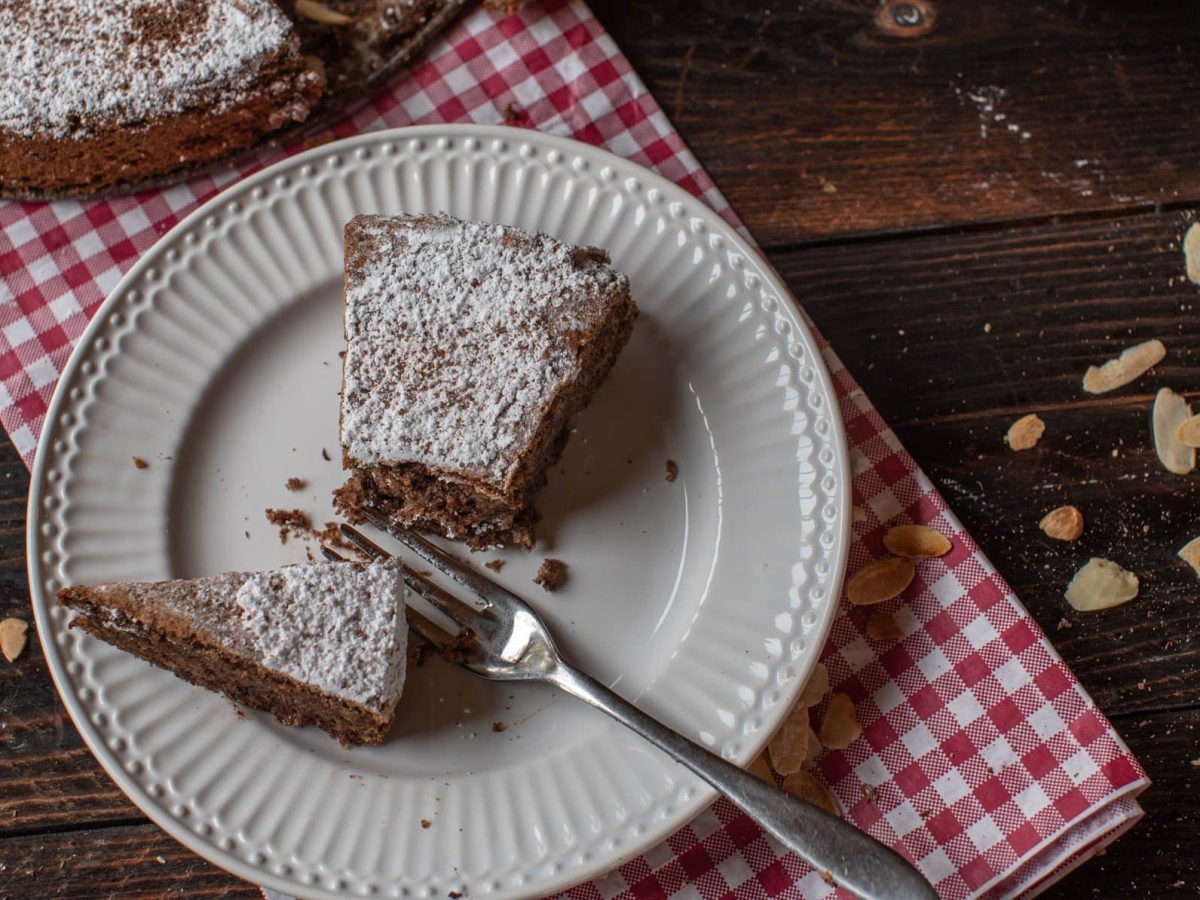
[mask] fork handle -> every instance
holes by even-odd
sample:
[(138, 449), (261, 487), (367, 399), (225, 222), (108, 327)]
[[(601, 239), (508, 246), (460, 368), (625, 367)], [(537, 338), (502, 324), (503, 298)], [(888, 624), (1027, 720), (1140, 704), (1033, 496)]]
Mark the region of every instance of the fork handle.
[(837, 884), (868, 900), (937, 900), (933, 888), (902, 856), (839, 818), (762, 780), (670, 729), (589, 676), (565, 664), (560, 664), (547, 678), (561, 689), (591, 704), (644, 737), (714, 787), (786, 847), (820, 871), (828, 871)]

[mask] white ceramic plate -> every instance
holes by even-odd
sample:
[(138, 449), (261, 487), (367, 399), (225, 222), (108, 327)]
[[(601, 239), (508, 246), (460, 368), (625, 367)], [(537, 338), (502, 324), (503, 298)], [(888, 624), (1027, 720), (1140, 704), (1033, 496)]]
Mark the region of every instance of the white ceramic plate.
[[(624, 728), (552, 689), (486, 683), (436, 660), (413, 672), (386, 744), (348, 752), (317, 730), (282, 727), (72, 630), (51, 598), (63, 584), (180, 577), (303, 560), (303, 543), (281, 544), (263, 509), (298, 506), (330, 520), (329, 491), (341, 482), (337, 426), (343, 225), (353, 214), (433, 211), (542, 229), (567, 241), (605, 246), (629, 277), (642, 314), (630, 344), (577, 427), (538, 504), (545, 513), (535, 553), (509, 552), (500, 580), (532, 600), (578, 663), (693, 739), (743, 763), (756, 755), (815, 663), (836, 604), (846, 554), (849, 493), (846, 447), (828, 373), (783, 284), (730, 228), (690, 195), (636, 165), (582, 144), (514, 129), (434, 126), (365, 135), (298, 155), (231, 188), (179, 224), (134, 266), (98, 312), (58, 386), (41, 439), (30, 498), (28, 544), (35, 613), (50, 669), (78, 728), (111, 776), (150, 817), (191, 849), (246, 879), (304, 896), (531, 896), (593, 877), (666, 837), (711, 801), (713, 792)], [(547, 554), (569, 563), (570, 584), (551, 596), (530, 582)], [(299, 494), (284, 489), (290, 475), (309, 482)], [(678, 481), (664, 479), (668, 458), (679, 464)]]

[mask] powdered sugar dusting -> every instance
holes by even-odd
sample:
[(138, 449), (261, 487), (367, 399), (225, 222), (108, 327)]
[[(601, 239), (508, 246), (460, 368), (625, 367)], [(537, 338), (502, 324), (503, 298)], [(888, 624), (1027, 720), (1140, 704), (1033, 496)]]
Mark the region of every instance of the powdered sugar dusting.
[(44, 135), (58, 138), (87, 135), (97, 123), (136, 125), (151, 117), (180, 112), (201, 100), (217, 111), (244, 98), (242, 86), (258, 69), (261, 62), (272, 57), (293, 36), (289, 19), (268, 0), (0, 0), (0, 127), (24, 136)]
[(578, 336), (598, 326), (612, 297), (628, 290), (627, 279), (607, 266), (607, 254), (593, 248), (576, 248), (548, 237), (490, 223), (470, 223), (443, 216), (357, 217), (347, 229), (346, 330), (348, 342), (342, 410), (342, 441), (357, 464), (417, 462), (438, 470), (491, 478), (502, 485), (513, 472), (522, 450), (534, 436), (543, 410), (580, 373)]
[(360, 566), (338, 563), (298, 565), (250, 575), (237, 591), (236, 600), (244, 632), (263, 665), (330, 693), (380, 711), (388, 711), (402, 690), (405, 673), (407, 634), (403, 586), (397, 562)]

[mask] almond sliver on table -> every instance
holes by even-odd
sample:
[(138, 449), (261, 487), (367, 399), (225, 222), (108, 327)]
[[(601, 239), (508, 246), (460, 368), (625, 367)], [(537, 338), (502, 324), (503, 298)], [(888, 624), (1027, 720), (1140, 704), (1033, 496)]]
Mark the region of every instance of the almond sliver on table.
[[(953, 538), (948, 555), (922, 563), (898, 618), (905, 637), (886, 644), (866, 640), (864, 619), (843, 603), (824, 652), (832, 688), (853, 698), (864, 733), (845, 750), (825, 751), (815, 767), (853, 823), (912, 859), (944, 898), (1029, 896), (1053, 883), (1132, 826), (1142, 814), (1135, 797), (1149, 785), (1142, 768), (828, 346), (822, 347), (837, 388), (851, 449), (855, 504), (865, 512), (852, 527), (849, 574), (883, 554), (882, 536), (890, 525), (912, 522), (930, 525)], [(321, 136), (333, 139), (385, 127), (433, 123), (512, 124), (590, 142), (648, 166), (698, 196), (734, 225), (735, 215), (615, 45), (582, 2), (529, 3), (511, 18), (476, 9), (429, 47), (405, 76)], [(126, 270), (175, 223), (223, 187), (301, 147), (261, 153), (252, 163), (165, 189), (100, 202), (0, 203), (0, 420), (27, 463), (31, 463), (47, 405), (60, 372), (94, 311)], [(836, 892), (805, 864), (786, 854), (728, 803), (721, 800), (669, 840), (594, 883), (576, 886), (563, 896), (575, 898), (770, 896), (786, 891), (813, 899)]]

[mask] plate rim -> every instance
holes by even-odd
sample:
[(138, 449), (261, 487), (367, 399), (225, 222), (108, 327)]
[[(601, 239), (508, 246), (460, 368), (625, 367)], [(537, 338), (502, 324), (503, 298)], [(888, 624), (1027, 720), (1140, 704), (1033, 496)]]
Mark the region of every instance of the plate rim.
[[(799, 303), (766, 256), (702, 199), (640, 163), (591, 144), (534, 130), (498, 125), (434, 124), (371, 131), (321, 145), (285, 158), (227, 186), (176, 223), (151, 246), (117, 282), (92, 315), (61, 372), (45, 414), (33, 465), (26, 511), (26, 561), (33, 613), (44, 657), (57, 693), (89, 751), (126, 797), (159, 828), (206, 861), (250, 883), (293, 896), (333, 900), (344, 895), (321, 887), (302, 885), (244, 861), (187, 829), (142, 789), (113, 757), (71, 687), (64, 662), (49, 635), (56, 625), (48, 619), (51, 602), (45, 595), (40, 528), (44, 496), (55, 492), (45, 484), (46, 471), (58, 453), (52, 449), (61, 409), (83, 362), (117, 302), (155, 261), (155, 252), (168, 236), (196, 226), (228, 200), (230, 189), (250, 190), (279, 176), (279, 169), (298, 167), (334, 152), (382, 142), (447, 137), (485, 141), (517, 139), (540, 145), (542, 149), (588, 157), (599, 164), (634, 170), (647, 188), (660, 190), (669, 204), (682, 203), (688, 215), (705, 221), (740, 253), (759, 264), (765, 281), (792, 313), (802, 333), (816, 351), (808, 364), (816, 369), (831, 424), (829, 440), (836, 448), (835, 466), (843, 486), (838, 499), (837, 539), (828, 583), (831, 589), (820, 620), (809, 633), (815, 646), (825, 647), (839, 604), (849, 555), (852, 485), (848, 441), (833, 378)], [(539, 893), (558, 892), (605, 875), (681, 830), (718, 797), (718, 791), (701, 782), (689, 801), (677, 805), (671, 815), (613, 853), (575, 869), (568, 876), (550, 877), (537, 886)], [(744, 741), (732, 761), (742, 766), (759, 755), (800, 692), (820, 657), (817, 651), (784, 690), (775, 719)], [(530, 895), (501, 889), (488, 895), (499, 899)]]

